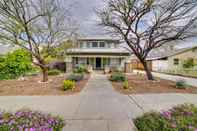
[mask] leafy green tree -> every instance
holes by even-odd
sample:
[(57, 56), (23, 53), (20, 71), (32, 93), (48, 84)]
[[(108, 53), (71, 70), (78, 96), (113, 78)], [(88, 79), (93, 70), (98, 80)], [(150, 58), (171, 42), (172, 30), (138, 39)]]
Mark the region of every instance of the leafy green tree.
[(59, 44), (55, 47), (52, 48), (44, 47), (41, 53), (42, 53), (42, 54), (46, 59), (47, 63), (48, 63), (52, 62), (56, 60), (63, 61), (65, 58), (67, 54), (67, 50), (73, 47), (73, 43), (75, 43), (71, 40), (68, 40), (64, 41)]
[(28, 72), (33, 70), (32, 61), (31, 62), (31, 57), (30, 53), (22, 49), (18, 49), (11, 53), (8, 53), (7, 55), (0, 57), (0, 79), (14, 79), (22, 75), (23, 75)]
[(42, 72), (43, 76), (43, 82), (48, 81), (48, 73), (49, 67), (45, 57), (41, 53), (43, 45), (47, 47), (47, 51), (57, 46), (61, 42), (67, 38), (70, 38), (77, 27), (73, 27), (74, 23), (69, 14), (69, 10), (65, 8), (65, 4), (63, 4), (58, 0), (0, 0), (0, 32), (1, 30), (0, 37), (0, 43), (10, 44), (22, 48), (26, 50), (31, 54), (32, 58), (32, 63), (40, 68)]

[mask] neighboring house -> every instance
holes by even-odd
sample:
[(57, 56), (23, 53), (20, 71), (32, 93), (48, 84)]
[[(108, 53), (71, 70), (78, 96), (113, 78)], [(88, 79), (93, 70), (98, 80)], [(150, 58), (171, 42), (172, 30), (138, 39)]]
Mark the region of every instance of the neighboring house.
[[(196, 46), (194, 47), (185, 48), (179, 49), (173, 49), (175, 48), (168, 49), (164, 49), (161, 51), (157, 50), (153, 50), (150, 54), (146, 60), (147, 60), (148, 66), (151, 71), (167, 73), (183, 75), (190, 76), (197, 76), (197, 48)], [(144, 69), (142, 65), (137, 58), (133, 56), (131, 62), (130, 61), (130, 66), (132, 69), (133, 70), (135, 69), (142, 70)], [(184, 66), (185, 65), (189, 62), (192, 66), (191, 65), (188, 69)]]
[(163, 72), (168, 71), (175, 71), (183, 70), (184, 68), (184, 64), (189, 60), (192, 62), (190, 63), (194, 65), (192, 69), (191, 67), (190, 70), (196, 68), (197, 64), (197, 47), (192, 47), (188, 48), (178, 49), (166, 51), (162, 53), (160, 52), (157, 53), (157, 55), (155, 54), (148, 56), (150, 57), (146, 59), (149, 61), (152, 61), (152, 70), (155, 71), (159, 71)]
[(66, 58), (67, 66), (68, 70), (71, 70), (78, 65), (82, 65), (91, 66), (93, 70), (102, 70), (106, 67), (117, 67), (123, 69), (124, 69), (125, 63), (127, 59), (128, 57), (129, 59), (130, 54), (128, 51), (120, 47), (120, 42), (118, 39), (108, 38), (100, 38), (96, 37), (98, 38), (81, 38), (77, 40), (75, 48), (71, 49), (70, 48), (67, 52), (68, 57)]

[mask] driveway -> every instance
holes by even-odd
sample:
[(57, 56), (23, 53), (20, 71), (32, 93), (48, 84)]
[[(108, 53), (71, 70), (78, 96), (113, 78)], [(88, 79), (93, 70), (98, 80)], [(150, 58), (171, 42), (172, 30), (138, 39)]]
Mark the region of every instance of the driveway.
[(167, 109), (174, 105), (179, 104), (185, 103), (187, 102), (197, 104), (197, 95), (179, 94), (161, 94), (157, 95), (153, 94), (145, 95), (132, 95), (128, 96), (126, 95), (122, 95), (113, 90), (111, 83), (107, 79), (105, 75), (99, 74), (93, 74), (90, 79), (85, 88), (81, 93), (75, 95), (69, 96), (9, 96), (11, 97), (4, 96), (0, 97), (0, 108), (4, 110), (13, 111), (24, 107), (29, 108), (34, 110), (38, 110), (55, 114), (62, 116), (66, 120), (67, 126), (63, 129), (66, 131), (134, 131), (134, 126), (132, 122), (132, 119), (148, 111), (153, 110), (159, 110)]

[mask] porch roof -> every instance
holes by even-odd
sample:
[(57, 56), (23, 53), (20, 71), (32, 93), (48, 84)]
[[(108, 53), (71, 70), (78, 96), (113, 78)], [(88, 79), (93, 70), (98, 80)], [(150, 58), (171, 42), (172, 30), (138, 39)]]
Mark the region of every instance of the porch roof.
[(69, 49), (67, 52), (67, 53), (72, 55), (73, 54), (121, 54), (128, 55), (129, 57), (130, 53), (130, 52), (124, 49), (120, 48), (113, 48), (111, 49), (107, 48), (103, 48), (95, 49), (97, 48), (93, 49), (95, 48), (88, 49), (90, 48), (82, 48), (78, 49), (80, 48), (77, 48), (73, 49)]
[(120, 55), (72, 55), (69, 57), (73, 57), (84, 58), (98, 58), (96, 57), (101, 58), (124, 58), (128, 56)]

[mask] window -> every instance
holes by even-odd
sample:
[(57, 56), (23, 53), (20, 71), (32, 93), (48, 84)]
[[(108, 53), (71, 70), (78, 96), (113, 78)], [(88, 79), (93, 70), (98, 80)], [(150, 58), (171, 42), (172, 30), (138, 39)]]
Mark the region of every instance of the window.
[(98, 42), (92, 42), (92, 47), (94, 48), (98, 47)]
[(91, 43), (89, 42), (87, 42), (86, 47), (89, 48), (90, 48)]
[(90, 59), (88, 57), (87, 59), (87, 65), (91, 64), (90, 63)]
[(110, 58), (103, 58), (103, 67), (108, 67), (110, 64)]
[(122, 61), (121, 57), (120, 59), (119, 57), (119, 65), (121, 65)]
[(83, 42), (80, 43), (80, 48), (83, 48)]
[(100, 47), (103, 48), (105, 47), (105, 42), (100, 42)]
[(179, 59), (175, 58), (174, 61), (174, 65), (179, 65)]
[(85, 42), (81, 42), (80, 44), (80, 48), (86, 48), (86, 44), (87, 45)]
[(75, 64), (78, 64), (78, 57), (76, 57), (75, 62)]

